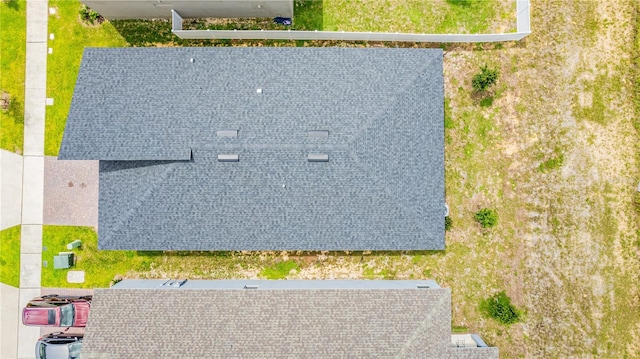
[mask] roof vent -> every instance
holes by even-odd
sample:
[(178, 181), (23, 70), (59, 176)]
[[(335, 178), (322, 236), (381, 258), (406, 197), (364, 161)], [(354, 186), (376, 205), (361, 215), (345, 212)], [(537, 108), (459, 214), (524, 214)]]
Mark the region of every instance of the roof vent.
[(216, 133), (218, 137), (237, 137), (238, 135), (238, 130), (218, 130)]
[(308, 161), (311, 162), (328, 162), (329, 160), (329, 155), (327, 154), (318, 154), (310, 153), (312, 154), (308, 154)]
[(264, 91), (260, 88), (257, 88), (256, 91), (257, 94), (262, 94), (263, 92)]
[(237, 154), (219, 154), (218, 157), (217, 156), (219, 162), (238, 162), (239, 160), (239, 155)]
[(420, 289), (428, 289), (431, 287), (428, 285), (417, 285), (417, 288)]
[(309, 130), (311, 131), (307, 131), (307, 133), (308, 137), (313, 138), (327, 138), (329, 135), (329, 131), (327, 130)]
[(172, 287), (176, 288), (180, 287), (186, 283), (187, 281), (187, 279), (182, 279), (184, 280), (167, 280), (166, 282), (162, 283), (161, 287)]
[(194, 58), (190, 58), (190, 62), (193, 63), (195, 62)]
[(258, 289), (258, 285), (246, 285), (242, 288), (245, 289)]

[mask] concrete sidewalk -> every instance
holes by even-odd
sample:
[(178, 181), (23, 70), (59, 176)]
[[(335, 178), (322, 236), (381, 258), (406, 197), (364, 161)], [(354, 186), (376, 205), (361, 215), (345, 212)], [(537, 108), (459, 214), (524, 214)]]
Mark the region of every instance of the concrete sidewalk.
[(18, 341), (18, 326), (20, 322), (20, 316), (19, 297), (20, 293), (19, 289), (2, 283), (0, 283), (0, 301), (2, 304), (0, 307), (0, 333), (3, 333), (0, 336), (0, 358), (17, 358), (17, 348), (16, 344)]
[(23, 157), (17, 154), (4, 150), (0, 150), (0, 230), (1, 230), (21, 224), (22, 190), (23, 180), (22, 182), (23, 168)]
[[(42, 241), (44, 174), (44, 144), (47, 64), (48, 18), (48, 0), (28, 0), (26, 4), (26, 39), (25, 107), (24, 122), (24, 147), (23, 154), (22, 191), (20, 269), (20, 286), (18, 302), (18, 308), (23, 307), (29, 300), (40, 295), (42, 260)], [(35, 358), (34, 345), (40, 335), (40, 328), (23, 326), (18, 320), (17, 358)]]

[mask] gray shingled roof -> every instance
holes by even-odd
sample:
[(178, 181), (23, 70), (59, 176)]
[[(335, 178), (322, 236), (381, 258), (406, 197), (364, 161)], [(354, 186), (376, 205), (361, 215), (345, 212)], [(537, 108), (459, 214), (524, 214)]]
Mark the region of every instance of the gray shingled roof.
[(113, 359), (124, 358), (297, 358), (446, 358), (450, 350), (450, 289), (256, 289), (113, 289), (96, 289), (85, 333), (82, 358), (108, 357)]
[(479, 347), (475, 348), (451, 348), (449, 352), (449, 359), (499, 359), (499, 349), (495, 347)]
[[(258, 48), (184, 48), (156, 49), (127, 48), (123, 49), (85, 49), (60, 153), (59, 159), (100, 159), (99, 247), (103, 249), (172, 250), (385, 250), (444, 249), (444, 148), (442, 50), (434, 49)], [(329, 162), (307, 162), (307, 155), (314, 153), (328, 154)], [(217, 162), (219, 154), (239, 154), (239, 162)], [(308, 130), (329, 130), (328, 138), (307, 137)], [(216, 130), (239, 130), (237, 137), (217, 137)]]

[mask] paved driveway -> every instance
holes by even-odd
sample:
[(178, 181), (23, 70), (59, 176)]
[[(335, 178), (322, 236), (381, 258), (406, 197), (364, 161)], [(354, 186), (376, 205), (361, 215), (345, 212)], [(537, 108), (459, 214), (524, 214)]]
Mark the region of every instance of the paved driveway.
[(98, 227), (98, 161), (65, 161), (59, 160), (55, 157), (46, 157), (44, 165), (44, 224), (82, 226)]

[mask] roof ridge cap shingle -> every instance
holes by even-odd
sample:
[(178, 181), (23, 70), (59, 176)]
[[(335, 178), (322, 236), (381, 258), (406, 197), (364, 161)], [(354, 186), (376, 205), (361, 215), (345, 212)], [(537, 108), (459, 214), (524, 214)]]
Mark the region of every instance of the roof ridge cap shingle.
[[(397, 95), (404, 93), (409, 86), (415, 82), (415, 77), (406, 83), (402, 86), (400, 91), (396, 91), (392, 97), (389, 98), (392, 99), (388, 102), (386, 106), (381, 107), (379, 111), (375, 115), (371, 116), (370, 120), (363, 125), (353, 134), (352, 138), (348, 141), (349, 145), (355, 143), (362, 133), (366, 131), (370, 126), (374, 122), (378, 121), (380, 116), (385, 113), (389, 106), (397, 100)], [(430, 58), (424, 66), (420, 68), (420, 70), (415, 73), (420, 74), (429, 69), (432, 65), (432, 63), (437, 60)]]
[[(382, 107), (365, 125), (361, 126), (349, 141), (350, 150), (349, 151), (350, 156), (359, 167), (364, 172), (378, 185), (381, 190), (389, 196), (400, 209), (412, 217), (414, 222), (423, 232), (427, 233), (427, 230), (422, 220), (417, 214), (415, 210), (398, 200), (386, 186), (382, 184), (380, 178), (366, 165), (361, 161), (359, 159), (353, 148), (353, 146), (362, 133), (366, 131), (373, 124), (380, 120), (380, 116), (388, 110), (389, 105), (396, 102), (398, 98), (398, 94), (404, 94), (412, 84), (414, 84), (419, 76), (416, 76), (404, 84), (399, 91), (396, 92), (387, 106)], [(436, 59), (430, 59), (415, 73), (421, 74), (431, 68)]]
[(160, 175), (156, 177), (158, 180), (148, 186), (146, 191), (139, 197), (131, 200), (139, 199), (129, 210), (121, 216), (119, 217), (120, 219), (117, 224), (113, 227), (112, 236), (114, 236), (121, 231), (123, 224), (128, 221), (128, 219), (134, 216), (142, 206), (146, 202), (157, 187), (164, 182), (164, 181), (169, 175), (177, 166), (178, 162), (175, 162), (168, 164)]
[(416, 329), (411, 335), (403, 344), (399, 351), (395, 356), (395, 358), (403, 358), (407, 357), (406, 351), (420, 336), (422, 330), (426, 329), (432, 320), (433, 315), (437, 313), (438, 309), (444, 304), (449, 304), (451, 299), (450, 296), (439, 296), (436, 303), (430, 306), (430, 310), (425, 315), (424, 320), (422, 320)]

